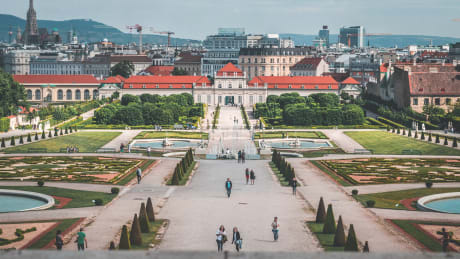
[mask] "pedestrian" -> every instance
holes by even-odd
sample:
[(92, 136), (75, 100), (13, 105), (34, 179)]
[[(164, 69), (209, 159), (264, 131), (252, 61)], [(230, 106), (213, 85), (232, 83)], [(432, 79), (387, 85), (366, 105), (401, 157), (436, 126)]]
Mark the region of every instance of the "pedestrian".
[(251, 185), (254, 185), (254, 182), (256, 178), (254, 171), (251, 169), (250, 174)]
[(244, 150), (242, 152), (242, 163), (245, 163), (245, 160), (246, 156), (245, 158), (246, 154)]
[(124, 145), (122, 142), (120, 145), (120, 152), (123, 153), (124, 149)]
[(128, 153), (132, 153), (131, 152), (132, 143), (129, 143), (128, 146)]
[(274, 217), (274, 220), (271, 225), (273, 234), (274, 236), (274, 241), (277, 241), (279, 236), (279, 229), (280, 225), (279, 224), (278, 217)]
[(232, 244), (235, 244), (235, 246), (238, 253), (242, 247), (242, 239), (239, 231), (237, 227), (234, 227), (233, 230), (233, 235)]
[(76, 241), (78, 250), (84, 251), (86, 247), (87, 249), (88, 247), (87, 242), (86, 235), (83, 231), (83, 228), (80, 228), (80, 230), (77, 234), (77, 238)]
[(227, 178), (227, 181), (225, 182), (225, 186), (227, 193), (228, 198), (230, 198), (232, 187), (232, 183), (230, 179), (231, 178)]
[(238, 152), (238, 163), (242, 162), (241, 161), (242, 153), (240, 149)]
[(57, 230), (55, 240), (55, 245), (57, 249), (58, 250), (62, 250), (63, 244), (64, 244), (62, 235), (62, 231), (61, 230)]
[(295, 176), (292, 180), (291, 187), (292, 185), (293, 195), (296, 195), (296, 190), (298, 182), (297, 184), (297, 181)]
[(150, 158), (151, 149), (150, 145), (148, 148), (147, 146), (147, 153)]
[(216, 240), (217, 244), (218, 252), (222, 252), (223, 250), (223, 245), (226, 241), (227, 238), (224, 226), (222, 224), (217, 231), (216, 234)]
[(249, 170), (247, 167), (245, 171), (246, 184), (250, 183), (249, 182), (250, 175)]
[(138, 182), (139, 185), (142, 177), (142, 170), (138, 167), (136, 171), (137, 178)]

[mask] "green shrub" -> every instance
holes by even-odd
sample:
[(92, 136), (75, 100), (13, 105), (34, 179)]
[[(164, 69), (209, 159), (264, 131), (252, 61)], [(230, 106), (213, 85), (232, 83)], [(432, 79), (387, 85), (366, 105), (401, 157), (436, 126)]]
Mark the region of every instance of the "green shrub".
[(426, 183), (425, 181), (426, 188), (431, 188), (433, 186), (433, 182), (429, 181), (427, 181)]
[(332, 204), (329, 204), (327, 210), (326, 214), (326, 218), (323, 229), (322, 233), (325, 234), (335, 234), (336, 230), (336, 225), (332, 207)]
[(15, 138), (13, 135), (10, 140), (10, 146), (15, 146)]
[(40, 187), (44, 186), (45, 182), (42, 180), (38, 180), (37, 183), (38, 186)]
[(455, 148), (458, 147), (457, 140), (457, 138), (454, 138), (453, 140), (453, 144), (451, 145)]
[(118, 194), (120, 192), (120, 188), (116, 187), (112, 187), (111, 189), (111, 193), (114, 194)]
[(130, 237), (130, 244), (133, 245), (142, 245), (142, 239), (139, 221), (137, 215), (135, 213), (131, 228)]
[(395, 133), (395, 128), (392, 128), (392, 131), (390, 132)]
[(439, 135), (436, 135), (435, 143), (438, 144), (440, 143), (440, 140)]
[(425, 136), (423, 131), (422, 130), (421, 139), (421, 140), (425, 140)]
[(149, 197), (147, 201), (146, 210), (147, 216), (150, 222), (154, 222), (155, 220), (154, 210), (152, 201), (150, 197)]
[(373, 200), (367, 200), (366, 202), (366, 206), (370, 208), (373, 208), (375, 205), (375, 201)]
[(417, 139), (418, 137), (418, 132), (416, 131), (414, 135), (414, 138)]
[(428, 140), (430, 142), (432, 142), (432, 135), (433, 134), (429, 133)]
[(116, 248), (115, 244), (112, 240), (110, 243), (109, 250), (115, 250)]
[(58, 128), (54, 128), (54, 136), (57, 137), (58, 135), (58, 130), (59, 132)]
[(23, 136), (21, 135), (20, 137), (19, 144), (24, 144)]
[(338, 247), (344, 246), (346, 241), (345, 236), (344, 226), (343, 225), (342, 218), (343, 217), (339, 216), (337, 227), (334, 238), (334, 246), (340, 246)]
[(391, 127), (387, 126), (387, 131), (390, 132), (390, 128)]
[(406, 135), (406, 131), (404, 127), (403, 131), (403, 135)]
[(397, 134), (398, 134), (402, 133), (400, 132), (400, 128), (397, 128)]
[(350, 224), (349, 232), (348, 233), (347, 240), (345, 246), (344, 251), (349, 251), (358, 252), (359, 250), (356, 235), (355, 233), (353, 224)]
[(408, 137), (412, 137), (412, 133), (410, 128), (409, 127), (408, 136)]
[[(68, 127), (66, 127), (65, 130), (65, 134), (68, 134), (69, 132)], [(61, 128), (61, 130), (62, 130), (62, 129)]]
[(119, 249), (122, 250), (129, 250), (131, 247), (129, 235), (129, 233), (126, 225), (123, 225), (120, 240), (119, 245)]
[(73, 130), (71, 126), (70, 129), (70, 133), (73, 133)]
[(358, 190), (357, 189), (353, 189), (352, 191), (352, 195), (358, 195)]
[(141, 203), (140, 214), (139, 212), (139, 217), (141, 232), (144, 233), (149, 233), (150, 231), (150, 225), (146, 211), (145, 203)]
[(448, 140), (447, 136), (445, 136), (444, 143), (444, 145), (448, 145)]
[(51, 131), (49, 131), (48, 136), (48, 138), (52, 138), (52, 134)]
[(98, 206), (102, 206), (103, 204), (103, 200), (99, 198), (94, 200), (95, 201), (95, 205)]
[(30, 132), (29, 134), (28, 132), (27, 141), (27, 142), (31, 142), (32, 141), (31, 136)]
[(2, 138), (1, 143), (1, 147), (4, 148), (6, 147), (5, 140), (5, 138)]
[[(61, 126), (59, 135), (62, 136), (64, 135), (63, 129)], [(67, 133), (66, 132), (66, 134), (67, 134)]]
[(4, 117), (0, 119), (0, 131), (3, 132), (8, 132), (8, 131), (10, 127), (10, 119), (6, 117)]
[(46, 137), (45, 132), (43, 129), (41, 139), (45, 139)]
[(35, 134), (35, 136), (34, 140), (37, 141), (39, 140), (38, 133), (37, 131)]

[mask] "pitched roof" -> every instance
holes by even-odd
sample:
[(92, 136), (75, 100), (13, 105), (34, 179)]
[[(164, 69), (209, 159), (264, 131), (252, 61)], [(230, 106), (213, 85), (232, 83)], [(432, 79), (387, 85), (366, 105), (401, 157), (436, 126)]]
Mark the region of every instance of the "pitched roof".
[(360, 83), (358, 81), (351, 77), (348, 77), (348, 78), (341, 82), (341, 84), (352, 84), (359, 85)]
[(202, 86), (203, 82), (207, 86), (212, 86), (208, 78), (204, 76), (133, 76), (127, 79), (126, 79), (124, 83), (123, 88), (127, 89), (130, 88), (144, 88), (144, 84), (146, 88), (157, 88), (156, 86), (158, 85), (158, 88), (169, 88), (171, 85), (173, 89), (174, 88), (183, 88), (183, 86), (186, 88), (192, 88), (193, 83), (197, 84), (198, 86)]
[(180, 58), (175, 61), (175, 64), (188, 63), (201, 63), (202, 56), (200, 55), (194, 55), (189, 52), (184, 52), (179, 55)]
[(164, 76), (170, 76), (173, 70), (174, 70), (174, 66), (151, 66), (146, 69), (143, 71), (150, 73), (151, 75)]
[(312, 58), (308, 57), (301, 60), (297, 63), (291, 67), (291, 70), (301, 70), (299, 69), (306, 70), (315, 70), (323, 59), (321, 58)]
[(409, 86), (411, 95), (428, 96), (460, 96), (460, 72), (445, 72), (443, 73), (411, 73), (409, 76)]
[[(288, 76), (257, 76), (252, 79), (248, 84), (249, 87), (255, 87), (257, 82), (257, 87), (264, 87), (265, 84), (267, 84), (268, 88), (277, 88), (284, 89), (282, 88), (305, 89), (329, 89), (338, 90), (338, 82), (330, 76), (296, 76), (292, 77)], [(328, 87), (331, 86), (331, 88)]]
[(349, 73), (331, 73), (327, 72), (329, 73), (323, 73), (322, 76), (330, 76), (334, 78), (337, 82), (341, 82), (348, 78), (349, 77)]
[(229, 75), (233, 75), (235, 73), (239, 74), (237, 75), (242, 75), (243, 73), (240, 69), (233, 64), (229, 62), (228, 64), (227, 64), (221, 69), (217, 72), (217, 75), (221, 76), (225, 73)]
[(145, 55), (113, 55), (115, 56), (110, 56), (110, 63), (118, 63), (122, 61), (129, 61), (133, 63), (152, 63), (152, 59), (151, 59)]
[(24, 84), (99, 84), (99, 81), (92, 75), (13, 75), (13, 79), (19, 83)]
[[(103, 84), (120, 84), (124, 81), (124, 78), (122, 77), (115, 76), (113, 77), (109, 77), (104, 80), (101, 80), (100, 83)], [(121, 79), (122, 78), (123, 78), (123, 80)]]
[(389, 64), (387, 63), (383, 64), (380, 66), (380, 71), (381, 73), (385, 73), (389, 70), (388, 69)]

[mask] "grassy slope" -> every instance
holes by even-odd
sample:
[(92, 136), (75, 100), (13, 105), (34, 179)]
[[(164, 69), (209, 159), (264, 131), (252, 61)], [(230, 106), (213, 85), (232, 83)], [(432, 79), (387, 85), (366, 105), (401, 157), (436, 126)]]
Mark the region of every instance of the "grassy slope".
[(323, 234), (322, 232), (324, 225), (325, 224), (312, 222), (307, 222), (307, 225), (309, 228), (318, 239), (318, 240), (325, 251), (332, 251), (330, 252), (339, 251), (344, 251), (344, 247), (335, 247), (333, 246), (334, 242), (334, 234)]
[[(373, 200), (376, 202), (374, 207), (378, 208), (393, 209), (400, 209), (405, 210), (406, 208), (402, 205), (398, 203), (402, 200), (421, 197), (434, 194), (452, 192), (460, 192), (460, 188), (422, 188), (418, 189), (414, 189), (399, 191), (369, 194), (358, 195), (354, 197), (364, 205), (367, 200)], [(394, 205), (399, 204), (398, 206)]]
[(156, 219), (155, 222), (150, 222), (150, 233), (141, 233), (142, 239), (142, 245), (140, 246), (133, 245), (131, 248), (134, 250), (148, 250), (151, 243), (158, 245), (161, 241), (161, 239), (156, 239), (157, 233), (160, 228), (165, 220), (161, 219)]
[(374, 154), (403, 154), (403, 150), (419, 150), (422, 155), (460, 155), (460, 150), (435, 144), (429, 143), (426, 141), (416, 140), (412, 138), (402, 136), (381, 131), (368, 131), (362, 132), (345, 132), (345, 134), (352, 138), (365, 148), (373, 151)]
[(74, 134), (41, 141), (33, 143), (15, 147), (7, 148), (4, 152), (11, 153), (27, 153), (29, 148), (46, 148), (48, 152), (59, 152), (61, 148), (65, 148), (68, 146), (77, 146), (80, 153), (94, 152), (98, 149), (112, 140), (121, 134), (121, 132), (78, 132)]
[(134, 138), (137, 139), (151, 139), (164, 138), (166, 137), (171, 138), (177, 138), (198, 139), (208, 139), (208, 135), (207, 133), (199, 132), (190, 132), (170, 131), (144, 131), (139, 134), (139, 135)]
[(105, 204), (109, 202), (116, 196), (115, 194), (98, 192), (82, 191), (78, 190), (50, 187), (42, 186), (44, 187), (32, 186), (0, 186), (0, 189), (7, 189), (27, 191), (34, 192), (60, 197), (70, 198), (73, 200), (63, 207), (66, 208), (74, 208), (87, 207), (94, 206), (93, 200), (98, 199), (102, 199)]

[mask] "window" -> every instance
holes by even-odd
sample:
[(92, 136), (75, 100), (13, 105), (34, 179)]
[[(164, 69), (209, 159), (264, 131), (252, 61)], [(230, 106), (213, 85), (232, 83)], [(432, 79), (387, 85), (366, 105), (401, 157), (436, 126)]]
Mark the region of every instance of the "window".
[(183, 90), (185, 87), (184, 83), (182, 86)]
[(242, 83), (239, 83), (239, 88), (242, 88)]
[(222, 85), (220, 84), (218, 84), (218, 88), (222, 88)]
[(143, 83), (142, 88), (145, 89), (146, 87), (145, 83), (144, 85)]
[(254, 96), (250, 96), (250, 103), (251, 105), (254, 104)]
[(41, 100), (41, 91), (40, 90), (36, 90), (35, 93), (35, 100)]
[(71, 90), (67, 90), (66, 93), (66, 100), (70, 100), (68, 101), (72, 100), (72, 91)]
[(222, 96), (218, 96), (218, 103), (221, 104), (222, 102)]
[(262, 103), (263, 101), (263, 96), (259, 95), (259, 101), (257, 102)]
[(158, 83), (156, 86), (157, 90), (159, 87)]
[(98, 90), (93, 90), (93, 99), (97, 99), (98, 97)]
[(319, 86), (317, 85), (315, 85), (315, 89), (319, 89)]
[(328, 85), (328, 89), (332, 89), (332, 86), (330, 85)]
[(242, 96), (238, 96), (238, 103), (241, 104), (242, 104)]
[(274, 88), (278, 88), (278, 84), (275, 84)]
[(292, 85), (287, 86), (290, 88), (288, 89), (292, 89)]
[(228, 88), (232, 88), (232, 84), (230, 83), (229, 82)]
[(424, 98), (424, 105), (429, 105), (429, 99), (428, 98)]
[(435, 98), (435, 105), (440, 105), (440, 98)]
[(450, 98), (446, 98), (445, 101), (446, 101), (446, 105), (451, 105), (451, 99)]
[(413, 98), (413, 105), (418, 105), (418, 98)]
[(80, 90), (76, 90), (75, 95), (75, 99), (77, 100), (81, 100), (81, 91)]
[(27, 90), (27, 99), (30, 100), (32, 99), (32, 90)]
[(170, 90), (172, 88), (174, 87), (171, 85), (169, 85)]
[(84, 92), (84, 100), (89, 100), (90, 98), (90, 92), (87, 88)]
[(63, 91), (62, 90), (58, 90), (57, 96), (58, 100), (63, 100)]
[(133, 88), (133, 85), (131, 84), (130, 83), (129, 88)]

